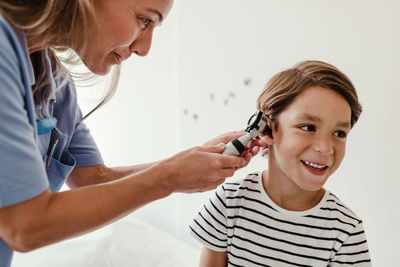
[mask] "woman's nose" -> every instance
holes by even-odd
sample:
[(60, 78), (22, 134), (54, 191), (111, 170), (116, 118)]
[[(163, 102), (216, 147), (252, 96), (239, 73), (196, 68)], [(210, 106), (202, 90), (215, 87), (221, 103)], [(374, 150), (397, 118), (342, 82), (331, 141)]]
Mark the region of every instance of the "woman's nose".
[(152, 40), (153, 30), (147, 30), (149, 31), (144, 31), (130, 46), (129, 48), (131, 52), (136, 54), (139, 56), (145, 56), (149, 53), (151, 46)]

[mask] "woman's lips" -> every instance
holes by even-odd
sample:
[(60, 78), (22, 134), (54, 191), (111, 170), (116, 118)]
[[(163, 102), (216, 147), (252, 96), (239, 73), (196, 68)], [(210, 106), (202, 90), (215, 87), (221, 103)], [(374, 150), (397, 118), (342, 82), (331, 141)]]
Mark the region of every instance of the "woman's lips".
[(120, 55), (115, 52), (113, 52), (114, 58), (116, 62), (116, 64), (120, 65), (122, 63), (123, 59)]

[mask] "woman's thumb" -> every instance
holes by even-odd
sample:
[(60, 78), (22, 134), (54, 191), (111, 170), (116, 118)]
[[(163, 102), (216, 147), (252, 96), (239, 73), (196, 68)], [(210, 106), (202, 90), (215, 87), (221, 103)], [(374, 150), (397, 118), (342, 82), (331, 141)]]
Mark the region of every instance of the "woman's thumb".
[(219, 154), (223, 152), (225, 149), (226, 145), (224, 143), (220, 143), (216, 145), (208, 146), (208, 147), (207, 151), (211, 153), (219, 153)]

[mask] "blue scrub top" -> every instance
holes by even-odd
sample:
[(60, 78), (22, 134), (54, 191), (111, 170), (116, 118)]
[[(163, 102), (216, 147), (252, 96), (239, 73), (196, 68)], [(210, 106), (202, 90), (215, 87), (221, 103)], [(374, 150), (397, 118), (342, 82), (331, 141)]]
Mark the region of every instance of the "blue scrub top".
[[(38, 135), (36, 125), (37, 118), (42, 115), (46, 116), (47, 103), (35, 104), (31, 86), (36, 83), (25, 36), (12, 28), (0, 14), (0, 208), (25, 201), (38, 195), (48, 188), (53, 192), (59, 191), (64, 182), (75, 166), (92, 166), (104, 163), (100, 153), (87, 127), (80, 121), (82, 114), (78, 105), (75, 88), (73, 84), (69, 82), (62, 86), (51, 99), (49, 107), (50, 115), (58, 119), (57, 127), (60, 131), (53, 130), (47, 133)], [(13, 252), (0, 237), (0, 267), (10, 266)], [(49, 52), (45, 50), (40, 52), (48, 64), (46, 68), (46, 74), (48, 78), (54, 77), (57, 67)], [(50, 83), (43, 91), (48, 93), (60, 87), (61, 78)], [(47, 164), (50, 151), (57, 139), (58, 141), (57, 149), (52, 158), (47, 168)]]

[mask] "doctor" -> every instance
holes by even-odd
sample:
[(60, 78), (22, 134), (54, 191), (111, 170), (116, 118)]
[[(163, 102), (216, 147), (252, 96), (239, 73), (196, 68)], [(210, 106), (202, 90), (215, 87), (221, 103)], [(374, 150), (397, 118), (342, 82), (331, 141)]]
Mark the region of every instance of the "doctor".
[[(119, 65), (131, 55), (146, 56), (150, 49), (153, 31), (166, 17), (172, 5), (172, 0), (2, 0), (0, 6), (0, 266), (10, 266), (13, 250), (25, 252), (94, 230), (124, 216), (148, 203), (165, 197), (175, 192), (198, 192), (213, 189), (234, 173), (236, 169), (246, 165), (263, 144), (258, 140), (252, 143), (242, 157), (220, 155), (229, 139), (240, 137), (244, 132), (233, 132), (218, 137), (201, 146), (195, 147), (158, 162), (133, 166), (109, 168), (105, 166), (97, 147), (82, 119), (82, 115), (77, 103), (75, 89), (66, 70), (62, 68), (53, 49), (73, 49), (88, 68), (95, 74), (107, 74), (113, 65)], [(58, 192), (65, 181), (72, 190)]]

